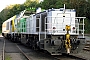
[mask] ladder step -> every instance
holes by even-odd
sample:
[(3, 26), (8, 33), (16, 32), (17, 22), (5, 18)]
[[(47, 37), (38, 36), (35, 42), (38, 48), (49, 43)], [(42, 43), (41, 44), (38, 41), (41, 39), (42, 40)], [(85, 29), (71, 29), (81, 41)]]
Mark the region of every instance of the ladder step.
[(90, 49), (89, 48), (85, 48), (82, 50), (85, 50), (90, 51)]
[(89, 48), (90, 46), (85, 46), (85, 48)]
[(45, 43), (41, 43), (39, 44), (43, 44)]

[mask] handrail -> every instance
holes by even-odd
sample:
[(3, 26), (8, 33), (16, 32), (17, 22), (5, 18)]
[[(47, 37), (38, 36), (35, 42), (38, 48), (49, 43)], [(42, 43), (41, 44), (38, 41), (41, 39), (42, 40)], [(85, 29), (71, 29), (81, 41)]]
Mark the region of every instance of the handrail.
[[(47, 17), (45, 17), (45, 37), (46, 39), (47, 30), (50, 31), (51, 30), (51, 32), (52, 30), (51, 35), (54, 29), (52, 27), (50, 28), (52, 29), (47, 29), (46, 26), (49, 24), (53, 25), (52, 24), (56, 25), (55, 24), (58, 26), (61, 24), (59, 23), (52, 23), (52, 19), (51, 22), (51, 23), (50, 22), (46, 22), (46, 19), (49, 18), (49, 19), (56, 18), (61, 18), (59, 19), (63, 18), (69, 18), (73, 20), (74, 19), (76, 20), (74, 21), (78, 20), (79, 21), (77, 22), (75, 22), (75, 26), (77, 29), (77, 34), (81, 34), (79, 33), (80, 29), (80, 26), (84, 26), (82, 27), (83, 39), (84, 37), (84, 30), (85, 32), (84, 27), (85, 23), (84, 25), (84, 19), (87, 17), (57, 17), (59, 16), (55, 17), (57, 16), (53, 17), (49, 16)], [(70, 25), (73, 25), (72, 21)], [(81, 22), (78, 22), (80, 21), (82, 20), (82, 25)], [(61, 29), (57, 29), (55, 30), (59, 30)], [(58, 20), (58, 19), (54, 19), (57, 20)], [(76, 25), (77, 23), (77, 27)], [(62, 24), (63, 24), (63, 23), (62, 22)], [(76, 33), (76, 32), (75, 31), (75, 33)]]

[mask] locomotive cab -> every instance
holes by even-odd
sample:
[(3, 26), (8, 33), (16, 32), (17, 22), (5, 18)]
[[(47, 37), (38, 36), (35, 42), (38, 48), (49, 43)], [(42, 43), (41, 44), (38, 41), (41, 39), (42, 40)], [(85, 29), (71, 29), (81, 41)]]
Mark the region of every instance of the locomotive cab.
[[(69, 54), (78, 53), (82, 48), (83, 50), (85, 42), (84, 35), (83, 33), (82, 39), (80, 38), (79, 40), (79, 31), (83, 30), (81, 31), (84, 33), (84, 21), (85, 17), (76, 17), (76, 11), (73, 9), (50, 9), (45, 12), (37, 13), (39, 14), (35, 15), (36, 21), (36, 25), (33, 26), (36, 26), (36, 30), (34, 32), (38, 33), (39, 37), (37, 38), (39, 39), (37, 43), (37, 46), (41, 47), (39, 48), (47, 51), (50, 53), (52, 54), (50, 55), (58, 55), (62, 53), (71, 53)], [(66, 26), (69, 26), (70, 27), (69, 31), (66, 29)], [(82, 26), (82, 29), (79, 28)], [(80, 21), (82, 21), (82, 25), (81, 23)], [(43, 27), (43, 32), (42, 30)], [(68, 31), (68, 33), (66, 32)]]

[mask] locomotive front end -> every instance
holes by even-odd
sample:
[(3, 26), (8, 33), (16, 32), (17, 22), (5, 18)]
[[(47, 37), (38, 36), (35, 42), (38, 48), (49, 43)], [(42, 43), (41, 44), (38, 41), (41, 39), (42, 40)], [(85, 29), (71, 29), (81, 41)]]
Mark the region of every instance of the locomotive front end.
[[(84, 21), (85, 17), (76, 17), (75, 13), (76, 15), (76, 13), (74, 9), (67, 9), (63, 10), (65, 9), (58, 10), (53, 9), (49, 11), (47, 16), (45, 20), (45, 35), (44, 46), (44, 50), (46, 50), (52, 54), (50, 55), (60, 55), (62, 53), (73, 54), (77, 53), (81, 51), (81, 49), (83, 49), (85, 45), (84, 30)], [(81, 32), (83, 33), (82, 37), (79, 37), (80, 33)]]

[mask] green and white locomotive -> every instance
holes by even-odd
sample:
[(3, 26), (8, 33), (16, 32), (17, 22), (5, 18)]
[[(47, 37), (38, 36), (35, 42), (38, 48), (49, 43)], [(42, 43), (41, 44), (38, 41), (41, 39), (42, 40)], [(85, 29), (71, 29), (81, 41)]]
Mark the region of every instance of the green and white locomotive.
[[(76, 13), (75, 9), (67, 9), (63, 8), (57, 9), (50, 9), (42, 11), (41, 12), (41, 8), (40, 7), (37, 11), (37, 13), (33, 14), (29, 13), (25, 13), (27, 12), (26, 10), (22, 11), (19, 15), (15, 15), (13, 19), (11, 18), (7, 21), (4, 22), (2, 26), (2, 35), (9, 38), (10, 39), (14, 41), (20, 41), (22, 43), (32, 47), (34, 49), (40, 49), (48, 51), (51, 55), (59, 55), (63, 53), (67, 53), (72, 54), (77, 53), (82, 49), (83, 49), (85, 45), (84, 32), (84, 21), (85, 17), (76, 17)], [(79, 37), (80, 33), (84, 33), (82, 35), (82, 37)], [(8, 30), (6, 25), (5, 27), (4, 25), (6, 24), (4, 23), (8, 24)], [(5, 34), (7, 30), (10, 31), (11, 32), (7, 32), (6, 36)], [(9, 22), (9, 25), (8, 23)]]

